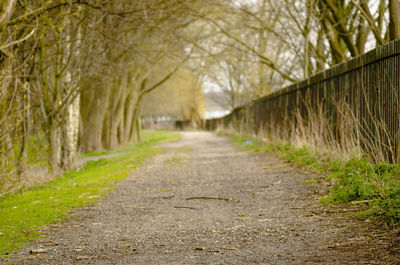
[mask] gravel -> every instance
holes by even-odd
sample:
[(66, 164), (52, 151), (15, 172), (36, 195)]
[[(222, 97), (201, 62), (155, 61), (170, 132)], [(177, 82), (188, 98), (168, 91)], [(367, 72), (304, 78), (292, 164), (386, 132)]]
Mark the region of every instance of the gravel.
[(18, 253), (0, 261), (6, 264), (322, 264), (400, 264), (397, 234), (392, 230), (378, 229), (374, 224), (345, 217), (351, 213), (350, 208), (321, 206), (317, 201), (319, 188), (314, 184), (301, 184), (312, 176), (288, 165), (274, 156), (263, 154), (250, 154), (239, 150), (232, 145), (229, 139), (204, 132), (184, 132), (181, 140), (165, 146), (169, 151), (150, 160), (126, 180), (119, 182), (113, 192), (97, 203), (71, 212), (71, 218), (64, 223), (50, 225), (42, 230), (43, 237), (29, 246), (21, 248)]

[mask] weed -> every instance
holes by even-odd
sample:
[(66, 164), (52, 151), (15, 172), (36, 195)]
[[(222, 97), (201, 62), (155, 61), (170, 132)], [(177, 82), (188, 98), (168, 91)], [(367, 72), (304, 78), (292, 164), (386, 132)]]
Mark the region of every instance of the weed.
[[(372, 163), (366, 158), (360, 157), (359, 155), (345, 159), (332, 153), (322, 152), (318, 152), (305, 146), (296, 146), (291, 143), (279, 140), (271, 140), (265, 139), (261, 141), (250, 135), (231, 133), (227, 133), (240, 148), (253, 152), (272, 152), (277, 154), (289, 162), (308, 169), (316, 173), (326, 175), (325, 180), (334, 184), (330, 191), (329, 195), (320, 199), (321, 203), (347, 203), (353, 201), (360, 202), (369, 206), (356, 215), (360, 217), (373, 217), (382, 219), (391, 226), (400, 226), (400, 178), (400, 165), (383, 162), (377, 163)], [(252, 138), (252, 144), (245, 146), (241, 144)], [(315, 183), (317, 179), (310, 179), (302, 183)]]

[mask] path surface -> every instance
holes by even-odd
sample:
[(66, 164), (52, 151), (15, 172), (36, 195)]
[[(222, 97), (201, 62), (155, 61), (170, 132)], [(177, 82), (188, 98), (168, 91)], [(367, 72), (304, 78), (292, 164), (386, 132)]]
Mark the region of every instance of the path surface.
[[(181, 141), (168, 145), (170, 151), (149, 161), (125, 181), (120, 182), (113, 193), (94, 205), (73, 211), (74, 218), (65, 223), (51, 226), (43, 232), (48, 235), (9, 259), (7, 264), (315, 264), (395, 264), (395, 254), (389, 252), (391, 243), (380, 233), (371, 234), (370, 229), (362, 223), (342, 218), (342, 214), (329, 213), (337, 208), (323, 208), (315, 202), (315, 187), (300, 183), (310, 177), (293, 169), (276, 158), (262, 154), (250, 154), (239, 151), (231, 145), (229, 139), (202, 132), (185, 133)], [(31, 249), (45, 249), (45, 254), (28, 254)], [(194, 197), (205, 197), (188, 200)]]

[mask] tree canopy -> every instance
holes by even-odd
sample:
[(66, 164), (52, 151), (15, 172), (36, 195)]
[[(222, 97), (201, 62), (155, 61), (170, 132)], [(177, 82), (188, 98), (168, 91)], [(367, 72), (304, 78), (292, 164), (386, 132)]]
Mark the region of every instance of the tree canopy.
[(263, 96), (288, 84), (308, 77), (333, 65), (359, 55), (370, 49), (400, 37), (400, 1), (344, 0), (254, 0), (250, 1), (216, 0), (113, 0), (109, 1), (93, 0), (3, 0), (0, 4), (0, 152), (0, 187), (12, 176), (19, 176), (29, 163), (28, 155), (33, 139), (43, 135), (45, 152), (51, 169), (70, 168), (79, 151), (83, 152), (113, 148), (135, 140), (142, 114), (169, 113), (185, 119), (201, 119), (204, 114), (203, 89), (211, 84), (227, 95), (229, 108), (233, 108), (255, 98)]

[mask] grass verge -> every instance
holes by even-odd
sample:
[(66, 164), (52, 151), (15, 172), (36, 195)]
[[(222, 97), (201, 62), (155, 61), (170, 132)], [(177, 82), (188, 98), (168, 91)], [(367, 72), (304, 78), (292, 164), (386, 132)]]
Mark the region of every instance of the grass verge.
[(113, 186), (116, 182), (125, 178), (144, 161), (150, 157), (162, 151), (162, 148), (155, 148), (154, 145), (164, 142), (174, 140), (179, 138), (179, 134), (168, 132), (162, 132), (148, 131), (143, 133), (143, 139), (142, 143), (125, 147), (116, 152), (123, 152), (120, 156), (111, 158), (88, 162), (80, 170), (68, 172), (58, 178), (54, 181), (34, 187), (21, 193), (7, 196), (0, 198), (0, 255), (5, 255), (39, 237), (40, 228), (46, 225), (63, 220), (68, 217), (68, 211), (76, 207), (83, 206), (98, 200), (112, 190)]
[(328, 195), (320, 199), (321, 203), (347, 203), (352, 202), (352, 205), (364, 205), (356, 215), (360, 217), (371, 217), (382, 220), (391, 227), (400, 227), (400, 164), (391, 164), (383, 162), (379, 163), (371, 163), (368, 159), (361, 157), (353, 157), (346, 160), (337, 156), (324, 152), (317, 152), (305, 146), (297, 147), (290, 143), (277, 140), (271, 141), (267, 141), (244, 134), (227, 133), (240, 148), (255, 152), (260, 152), (275, 153), (289, 162), (324, 176), (324, 180), (331, 182), (332, 187)]

